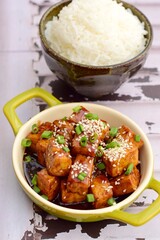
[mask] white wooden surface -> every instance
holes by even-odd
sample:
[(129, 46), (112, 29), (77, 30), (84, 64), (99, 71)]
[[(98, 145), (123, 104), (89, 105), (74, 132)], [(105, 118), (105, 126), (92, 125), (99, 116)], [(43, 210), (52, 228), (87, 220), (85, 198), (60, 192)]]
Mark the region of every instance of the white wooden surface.
[[(12, 166), (12, 147), (14, 140), (14, 135), (10, 127), (1, 110), (0, 139), (0, 225), (0, 240), (7, 240), (53, 239), (60, 240), (66, 239), (75, 240), (87, 240), (96, 239), (100, 240), (115, 239), (129, 240), (137, 239), (156, 240), (160, 239), (160, 214), (146, 224), (140, 227), (135, 227), (110, 220), (96, 223), (81, 224), (64, 221), (48, 215), (36, 207), (23, 192), (15, 177)], [(58, 1), (52, 0), (48, 1), (42, 0), (6, 0), (1, 2), (0, 6), (0, 81), (1, 85), (0, 92), (0, 105), (1, 109), (6, 102), (18, 94), (37, 85), (46, 89), (51, 92), (62, 101), (90, 101), (92, 100), (77, 95), (69, 88), (58, 82), (56, 78), (48, 69), (41, 54), (38, 35), (38, 24), (40, 17), (46, 8)], [(160, 93), (160, 22), (159, 18), (160, 4), (160, 0), (127, 0), (143, 11), (153, 24), (154, 36), (153, 45), (144, 68), (132, 79), (125, 83), (116, 93), (95, 101), (97, 103), (115, 108), (130, 117), (137, 122), (146, 133), (152, 145), (155, 159), (154, 172), (155, 177), (160, 180)], [(18, 113), (23, 122), (38, 112), (43, 109), (43, 104), (34, 100), (17, 109)], [(143, 194), (128, 210), (132, 212), (139, 211), (152, 202), (157, 196), (155, 192), (147, 190)]]

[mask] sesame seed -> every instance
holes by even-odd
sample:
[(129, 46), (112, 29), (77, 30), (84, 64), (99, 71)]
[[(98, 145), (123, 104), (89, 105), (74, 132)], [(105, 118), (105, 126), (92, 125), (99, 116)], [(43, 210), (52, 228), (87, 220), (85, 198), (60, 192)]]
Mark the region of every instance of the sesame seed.
[[(110, 148), (104, 150), (104, 157), (108, 159), (110, 162), (117, 161), (119, 159), (125, 158), (126, 156), (127, 150), (131, 148), (133, 145), (130, 141), (129, 143), (127, 138), (127, 140), (122, 137), (122, 135), (118, 134), (117, 133), (117, 137), (113, 140), (116, 142), (120, 145), (120, 147)], [(119, 161), (118, 164), (119, 166)]]
[(115, 181), (115, 185), (120, 185), (120, 182), (119, 181)]

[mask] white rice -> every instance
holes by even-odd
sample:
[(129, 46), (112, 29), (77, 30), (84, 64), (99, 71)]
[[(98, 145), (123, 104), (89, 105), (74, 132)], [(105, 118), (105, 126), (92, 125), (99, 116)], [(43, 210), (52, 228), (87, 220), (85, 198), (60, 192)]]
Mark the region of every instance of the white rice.
[(57, 17), (53, 17), (53, 20), (48, 22), (46, 25), (45, 35), (51, 46), (57, 53), (70, 60), (83, 64), (98, 66), (110, 65), (120, 63), (128, 60), (136, 56), (145, 48), (146, 40), (145, 36), (147, 33), (142, 22), (128, 9), (125, 9), (121, 3), (118, 4), (115, 0), (73, 0), (69, 5), (63, 8)]

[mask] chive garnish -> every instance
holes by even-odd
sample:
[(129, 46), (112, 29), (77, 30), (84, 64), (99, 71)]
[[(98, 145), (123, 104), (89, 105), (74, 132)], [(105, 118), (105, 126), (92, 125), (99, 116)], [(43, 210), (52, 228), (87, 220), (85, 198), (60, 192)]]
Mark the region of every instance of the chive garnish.
[(29, 139), (27, 138), (23, 138), (25, 139), (22, 139), (21, 144), (21, 146), (26, 147), (30, 147), (32, 143), (33, 142)]
[(88, 112), (85, 116), (87, 119), (92, 120), (98, 120), (99, 118), (97, 114), (89, 113)]
[(113, 127), (111, 128), (109, 133), (111, 137), (115, 137), (117, 135), (118, 129), (119, 128)]
[(42, 197), (47, 200), (48, 200), (48, 196), (44, 194), (42, 194), (41, 197)]
[(36, 134), (37, 132), (38, 134), (39, 129), (37, 124), (33, 124), (32, 127), (32, 133)]
[(83, 108), (81, 106), (77, 106), (72, 109), (73, 111), (73, 112), (77, 113)]
[(89, 141), (92, 143), (93, 143), (97, 140), (98, 136), (98, 135), (99, 134), (95, 133), (89, 137)]
[(69, 148), (64, 146), (62, 149), (66, 152), (69, 152), (71, 150)]
[(134, 139), (136, 142), (140, 142), (141, 138), (140, 135), (137, 134), (137, 136), (136, 134)]
[(30, 162), (32, 160), (30, 155), (28, 155), (24, 157), (24, 161), (26, 162)]
[(83, 181), (87, 175), (85, 172), (80, 172), (82, 173), (79, 173), (77, 178), (81, 181)]
[(102, 162), (98, 163), (96, 164), (98, 165), (96, 165), (99, 170), (104, 170), (106, 167), (104, 163)]
[(41, 134), (41, 138), (50, 139), (48, 138), (52, 137), (53, 133), (52, 131), (46, 130)]
[(88, 137), (84, 136), (80, 139), (80, 144), (83, 148), (84, 147), (87, 145), (87, 138)]
[(109, 198), (107, 202), (109, 206), (115, 205), (116, 203), (114, 198), (112, 197), (113, 198)]
[(102, 157), (104, 152), (104, 150), (102, 146), (99, 146), (97, 149), (96, 156), (98, 157)]
[(95, 200), (94, 195), (92, 194), (87, 194), (87, 202), (94, 202)]
[(37, 174), (34, 174), (33, 178), (32, 178), (31, 182), (34, 186), (37, 185)]
[(60, 144), (64, 144), (65, 142), (64, 136), (60, 135), (58, 136), (57, 137), (57, 142)]
[(132, 171), (134, 166), (133, 163), (130, 163), (128, 166), (126, 172), (125, 170), (125, 175), (129, 175)]
[(67, 119), (67, 117), (65, 115), (62, 119), (62, 121), (66, 121)]
[(111, 141), (113, 142), (111, 142), (106, 145), (106, 149), (111, 148), (120, 147), (120, 144), (117, 142)]
[(76, 126), (75, 130), (77, 134), (77, 135), (81, 134), (84, 130), (83, 126), (84, 125), (80, 124)]
[(40, 193), (40, 189), (35, 185), (34, 185), (33, 189), (36, 193)]

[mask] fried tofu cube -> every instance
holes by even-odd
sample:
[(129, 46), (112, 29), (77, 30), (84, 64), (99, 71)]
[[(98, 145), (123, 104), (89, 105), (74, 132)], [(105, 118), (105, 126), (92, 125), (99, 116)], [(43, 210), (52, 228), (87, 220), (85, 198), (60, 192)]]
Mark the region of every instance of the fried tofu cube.
[(139, 153), (137, 147), (136, 148), (135, 146), (130, 149), (125, 149), (124, 151), (123, 147), (114, 148), (115, 152), (111, 150), (111, 152), (109, 151), (104, 153), (103, 160), (106, 166), (106, 171), (109, 176), (115, 177), (121, 175), (125, 170), (130, 163), (133, 163), (135, 167), (136, 166), (137, 166), (139, 162)]
[(91, 192), (94, 196), (95, 200), (93, 203), (94, 208), (98, 209), (99, 208), (107, 207), (108, 206), (107, 202), (113, 195), (112, 187), (109, 182), (107, 177), (104, 175), (98, 175), (100, 176), (93, 177), (91, 183), (91, 189), (90, 187)]
[(31, 140), (32, 143), (31, 144), (30, 148), (32, 152), (36, 153), (37, 149), (36, 146), (38, 142), (40, 139), (41, 133), (33, 134), (34, 133), (29, 133), (27, 136), (27, 138)]
[(39, 163), (40, 164), (45, 167), (46, 166), (45, 159), (45, 154), (49, 141), (48, 139), (42, 139), (38, 141), (36, 145), (37, 159)]
[(32, 143), (30, 148), (32, 151), (32, 152), (36, 153), (37, 151), (37, 150), (36, 146), (38, 142), (41, 138), (41, 133), (42, 135), (43, 131), (47, 130), (51, 130), (52, 132), (53, 128), (53, 124), (50, 122), (44, 122), (46, 123), (38, 124), (37, 123), (38, 128), (38, 132), (36, 133), (34, 133), (30, 132), (27, 137), (27, 138), (31, 140)]
[(135, 191), (137, 188), (139, 184), (140, 178), (140, 174), (139, 170), (135, 167), (132, 172), (128, 175), (125, 175), (125, 173), (120, 176), (110, 179), (110, 183), (113, 188), (113, 196), (116, 197), (123, 196), (121, 195), (129, 194)]
[(69, 118), (69, 121), (76, 123), (77, 123), (82, 120), (85, 114), (89, 112), (87, 109), (82, 106), (77, 106), (79, 109), (78, 110), (73, 112)]
[(84, 195), (88, 192), (88, 189), (90, 185), (90, 180), (93, 169), (94, 163), (94, 158), (89, 156), (87, 157), (83, 155), (78, 154), (73, 164), (72, 163), (71, 169), (68, 176), (67, 183), (67, 190), (74, 193), (78, 193)]
[(42, 169), (41, 171), (37, 172), (37, 185), (41, 191), (41, 193), (47, 196), (48, 198), (48, 200), (52, 201), (57, 195), (60, 189), (60, 179), (58, 177), (49, 175), (46, 168)]
[[(105, 137), (108, 133), (109, 135), (109, 125), (105, 122), (99, 119), (90, 120), (90, 119), (84, 117), (77, 125), (76, 123), (75, 129), (76, 133), (72, 141), (72, 153), (76, 155), (77, 154), (81, 154), (83, 155), (95, 157), (96, 155), (97, 149), (100, 143)], [(78, 132), (77, 130), (78, 127)], [(80, 127), (80, 132), (79, 130)]]
[(74, 123), (72, 123), (66, 120), (60, 119), (62, 120), (56, 120), (53, 122), (53, 126), (54, 132), (58, 135), (63, 135), (66, 140), (71, 141), (73, 137), (74, 131)]
[(63, 144), (58, 144), (55, 138), (51, 138), (50, 140), (49, 138), (49, 143), (48, 143), (45, 155), (45, 161), (47, 170), (49, 174), (56, 176), (65, 176), (69, 174), (70, 168), (72, 164), (72, 158), (69, 152), (67, 152), (62, 148)]
[[(133, 163), (135, 167), (136, 166), (137, 166), (139, 162), (139, 148), (143, 145), (143, 141), (141, 140), (138, 142), (135, 141), (135, 135), (129, 128), (125, 126), (121, 126), (118, 131), (118, 133), (116, 137), (112, 140), (112, 143), (116, 143), (116, 146), (113, 147), (107, 147), (109, 148), (104, 150), (103, 160), (106, 165), (106, 170), (109, 176), (115, 177), (122, 174), (126, 168), (129, 164), (129, 163)], [(110, 145), (111, 146), (111, 143), (109, 143), (108, 146)]]
[(84, 201), (86, 198), (86, 194), (82, 194), (75, 192), (74, 193), (67, 190), (67, 182), (64, 180), (62, 180), (61, 183), (61, 199), (63, 203), (78, 203)]
[(79, 135), (81, 136), (75, 136), (72, 141), (72, 154), (74, 155), (81, 154), (87, 156), (95, 157), (98, 146), (98, 142), (96, 140), (96, 143), (91, 143), (89, 142), (85, 145), (87, 146), (81, 146), (81, 141), (83, 141), (83, 139), (84, 135)]
[(142, 144), (144, 144), (142, 139), (140, 138), (137, 142), (135, 138), (136, 134), (128, 127), (124, 125), (120, 126), (122, 127), (119, 127), (118, 131), (118, 135), (122, 137), (123, 137), (124, 140), (130, 142), (139, 149), (144, 145)]

